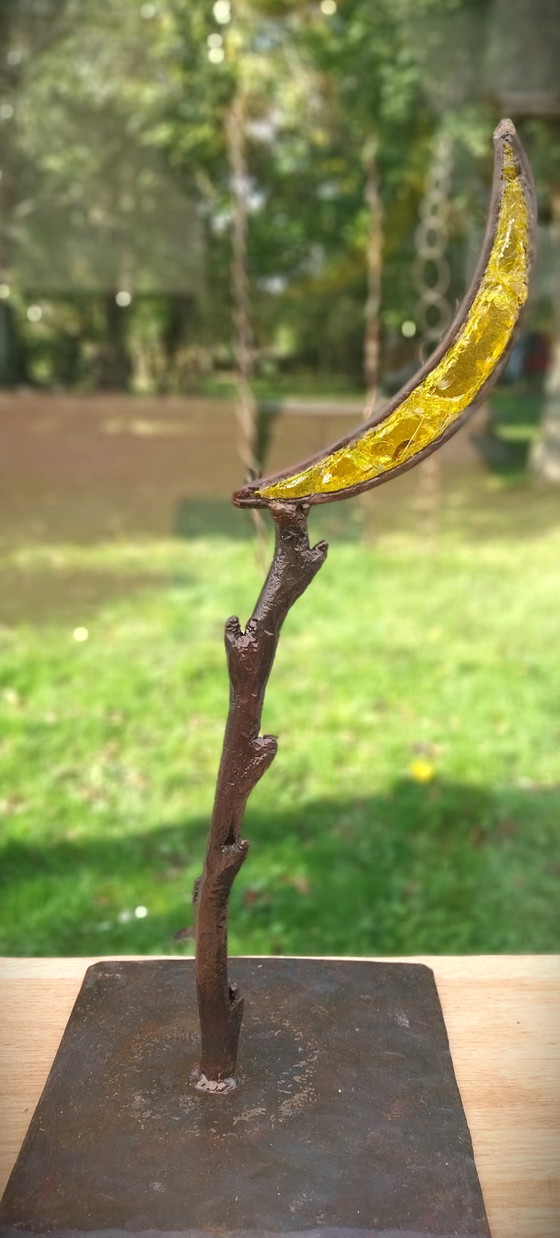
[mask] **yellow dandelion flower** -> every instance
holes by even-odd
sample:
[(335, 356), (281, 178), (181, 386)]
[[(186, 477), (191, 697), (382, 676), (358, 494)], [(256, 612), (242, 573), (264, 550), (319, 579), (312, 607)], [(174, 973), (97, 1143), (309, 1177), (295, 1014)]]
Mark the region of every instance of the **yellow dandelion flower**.
[(409, 768), (409, 772), (412, 779), (419, 783), (426, 783), (432, 781), (436, 774), (435, 767), (428, 761), (422, 758), (418, 758), (413, 761)]

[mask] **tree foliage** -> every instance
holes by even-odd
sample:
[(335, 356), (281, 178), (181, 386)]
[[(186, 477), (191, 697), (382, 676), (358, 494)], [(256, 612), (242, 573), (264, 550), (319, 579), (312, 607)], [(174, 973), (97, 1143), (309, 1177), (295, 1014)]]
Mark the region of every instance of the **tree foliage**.
[[(459, 297), (465, 279), (469, 237), (481, 225), (489, 166), (489, 135), (500, 108), (479, 71), (483, 58), (496, 73), (495, 47), (489, 35), (490, 0), (339, 0), (338, 6), (313, 0), (230, 0), (160, 0), (132, 5), (128, 0), (5, 0), (0, 9), (0, 292), (0, 383), (182, 390), (231, 361), (231, 188), (224, 120), (236, 91), (244, 94), (247, 131), (250, 278), (255, 312), (257, 361), (262, 370), (333, 371), (360, 385), (369, 219), (364, 195), (365, 155), (374, 142), (384, 220), (382, 306), (385, 368), (400, 361), (400, 324), (412, 314), (411, 268), (415, 222), (434, 136), (446, 125), (456, 144), (456, 172), (451, 203), (453, 291)], [(542, 124), (532, 121), (536, 149), (543, 148)]]

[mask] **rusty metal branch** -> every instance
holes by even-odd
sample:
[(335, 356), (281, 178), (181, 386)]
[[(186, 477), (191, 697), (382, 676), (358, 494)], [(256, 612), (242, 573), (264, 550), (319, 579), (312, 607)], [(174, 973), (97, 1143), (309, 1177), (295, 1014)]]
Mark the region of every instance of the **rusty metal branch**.
[(240, 836), (245, 807), (250, 793), (275, 758), (277, 747), (276, 737), (259, 734), (266, 687), (276, 653), (281, 627), (292, 605), (306, 589), (326, 559), (327, 543), (310, 547), (307, 528), (308, 505), (270, 504), (276, 531), (275, 551), (269, 572), (252, 615), (244, 632), (235, 617), (228, 619), (224, 632), (230, 687), (230, 703), (203, 874), (195, 889), (196, 915), (196, 973), (202, 1052), (195, 1083), (200, 1090), (227, 1091), (233, 1086), (244, 1001), (233, 984), (229, 983), (227, 964), (227, 913), (229, 896), (233, 881), (247, 856), (249, 843)]

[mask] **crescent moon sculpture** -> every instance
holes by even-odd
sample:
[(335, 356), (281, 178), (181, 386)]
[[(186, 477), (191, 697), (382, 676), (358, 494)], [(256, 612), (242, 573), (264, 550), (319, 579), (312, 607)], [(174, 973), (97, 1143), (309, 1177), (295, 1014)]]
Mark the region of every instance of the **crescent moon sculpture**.
[(248, 853), (249, 842), (240, 836), (248, 796), (276, 757), (277, 739), (260, 733), (265, 694), (283, 624), (293, 604), (306, 590), (326, 560), (327, 542), (310, 545), (307, 526), (310, 504), (337, 500), (374, 486), (413, 466), (454, 432), (487, 391), (506, 358), (527, 296), (534, 245), (535, 201), (531, 172), (511, 121), (504, 120), (494, 134), (495, 167), (488, 223), (480, 261), (469, 291), (442, 344), (410, 383), (381, 411), (336, 444), (295, 468), (248, 484), (233, 496), (239, 507), (268, 507), (276, 530), (273, 560), (251, 616), (244, 630), (235, 616), (227, 621), (225, 639), (230, 687), (230, 701), (203, 874), (196, 884), (196, 973), (202, 1049), (199, 1067), (192, 1077), (199, 1091), (228, 1091), (235, 1087), (236, 1062), (244, 999), (228, 978), (227, 939), (227, 905), (232, 884)]
[(511, 120), (502, 120), (494, 134), (494, 174), (486, 231), (479, 262), (469, 289), (444, 339), (426, 363), (387, 405), (345, 437), (300, 465), (249, 483), (234, 494), (233, 501), (239, 507), (265, 507), (278, 501), (314, 504), (334, 501), (356, 494), (384, 482), (414, 466), (454, 434), (485, 397), (506, 361), (527, 297), (535, 244), (536, 218), (535, 190), (529, 164)]

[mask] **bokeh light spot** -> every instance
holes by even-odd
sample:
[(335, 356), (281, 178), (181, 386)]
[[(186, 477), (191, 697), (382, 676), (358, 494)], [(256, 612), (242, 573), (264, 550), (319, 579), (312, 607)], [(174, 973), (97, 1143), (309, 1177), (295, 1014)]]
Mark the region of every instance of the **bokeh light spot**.
[(231, 18), (231, 7), (230, 0), (217, 0), (213, 7), (213, 15), (216, 21), (221, 24), (227, 24)]

